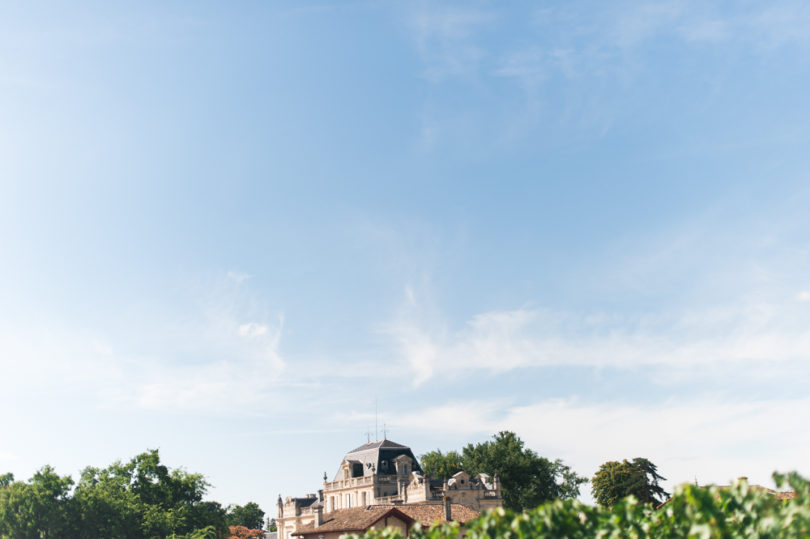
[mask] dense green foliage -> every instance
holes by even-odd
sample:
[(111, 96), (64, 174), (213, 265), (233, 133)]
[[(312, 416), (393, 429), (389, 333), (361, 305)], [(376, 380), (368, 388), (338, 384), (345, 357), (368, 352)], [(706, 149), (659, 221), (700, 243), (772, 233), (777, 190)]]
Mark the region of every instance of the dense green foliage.
[(83, 470), (76, 484), (70, 476), (58, 476), (51, 467), (45, 466), (27, 482), (15, 481), (10, 474), (0, 476), (0, 537), (17, 539), (64, 538), (156, 538), (170, 537), (200, 539), (228, 537), (229, 522), (248, 522), (261, 528), (264, 513), (252, 502), (243, 507), (232, 506), (227, 510), (215, 501), (202, 501), (209, 484), (202, 475), (189, 473), (181, 469), (170, 469), (161, 463), (157, 449), (138, 455), (126, 463), (118, 461), (103, 469), (88, 467)]
[(240, 526), (252, 529), (261, 529), (265, 513), (255, 502), (250, 502), (243, 506), (234, 505), (228, 507), (228, 526)]
[[(556, 500), (521, 513), (503, 509), (492, 510), (466, 525), (466, 536), (473, 539), (494, 538), (518, 539), (567, 537), (572, 538), (620, 537), (641, 538), (797, 538), (810, 536), (810, 483), (793, 473), (785, 477), (774, 474), (777, 484), (782, 486), (787, 482), (796, 492), (796, 499), (783, 501), (765, 491), (751, 488), (743, 481), (725, 489), (684, 485), (677, 487), (671, 500), (662, 509), (655, 509), (653, 505), (640, 503), (633, 497), (623, 499), (611, 506), (587, 506), (577, 500)], [(444, 525), (412, 530), (410, 539), (456, 539), (460, 531), (458, 525)], [(402, 537), (398, 531), (390, 528), (366, 533), (363, 537), (367, 539), (393, 539)]]
[(555, 499), (564, 499), (576, 497), (579, 493), (580, 485), (588, 480), (577, 475), (559, 459), (552, 461), (541, 456), (524, 446), (524, 442), (513, 432), (504, 431), (495, 435), (491, 441), (475, 444), (467, 444), (460, 455), (454, 451), (443, 454), (438, 449), (421, 456), (422, 469), (429, 475), (445, 479), (462, 470), (473, 476), (482, 472), (493, 476), (498, 473), (501, 480), (504, 505), (509, 509), (518, 510), (535, 507), (541, 503)]
[(631, 463), (624, 459), (623, 462), (611, 461), (602, 464), (591, 481), (592, 489), (592, 494), (596, 502), (602, 505), (612, 505), (623, 498), (632, 495), (641, 502), (659, 504), (670, 495), (660, 486), (659, 481), (666, 479), (657, 473), (657, 467), (651, 462), (644, 458), (635, 458)]
[(443, 480), (448, 479), (453, 475), (463, 469), (462, 462), (462, 456), (454, 450), (444, 454), (438, 449), (424, 454), (420, 456), (420, 464), (423, 471), (427, 476)]

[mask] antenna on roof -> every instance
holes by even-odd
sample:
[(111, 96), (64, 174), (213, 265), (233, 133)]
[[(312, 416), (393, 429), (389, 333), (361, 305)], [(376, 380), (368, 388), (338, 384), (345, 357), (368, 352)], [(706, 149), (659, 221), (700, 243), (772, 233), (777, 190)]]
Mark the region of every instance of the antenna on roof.
[(384, 440), (387, 440), (387, 430), (385, 422), (384, 425)]
[(379, 440), (378, 431), (378, 416), (377, 412), (378, 408), (378, 402), (376, 398), (375, 399), (375, 441)]

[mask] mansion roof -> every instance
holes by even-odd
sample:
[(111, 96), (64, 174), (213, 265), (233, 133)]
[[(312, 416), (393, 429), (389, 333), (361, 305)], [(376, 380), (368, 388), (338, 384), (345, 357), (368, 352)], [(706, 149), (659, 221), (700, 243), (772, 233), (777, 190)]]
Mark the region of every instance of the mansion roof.
[[(364, 476), (376, 474), (395, 474), (396, 470), (393, 459), (403, 454), (411, 458), (413, 462), (411, 470), (418, 472), (422, 471), (418, 461), (409, 447), (386, 439), (367, 443), (352, 450), (345, 455), (344, 460), (362, 465)], [(333, 480), (341, 479), (339, 469)]]

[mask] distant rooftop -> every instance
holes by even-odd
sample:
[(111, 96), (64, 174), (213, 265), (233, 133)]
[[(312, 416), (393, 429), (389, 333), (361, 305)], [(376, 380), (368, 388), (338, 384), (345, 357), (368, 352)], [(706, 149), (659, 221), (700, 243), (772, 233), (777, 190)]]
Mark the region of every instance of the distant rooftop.
[(372, 449), (383, 448), (399, 448), (410, 449), (409, 447), (392, 441), (385, 439), (373, 442), (369, 442), (350, 451), (347, 455), (355, 452), (364, 451)]
[[(388, 475), (396, 473), (394, 459), (401, 455), (406, 455), (414, 460), (413, 471), (422, 472), (421, 468), (410, 447), (385, 439), (373, 442), (369, 442), (352, 450), (345, 455), (343, 460), (362, 466), (364, 476), (376, 474)], [(333, 480), (341, 479), (339, 469)]]

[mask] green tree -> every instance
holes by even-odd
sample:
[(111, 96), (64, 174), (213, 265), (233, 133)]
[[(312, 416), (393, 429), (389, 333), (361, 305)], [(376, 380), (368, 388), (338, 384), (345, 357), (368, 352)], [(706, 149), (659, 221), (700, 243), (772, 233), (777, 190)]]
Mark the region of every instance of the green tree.
[(136, 538), (142, 536), (141, 524), (144, 505), (135, 493), (131, 491), (130, 486), (132, 467), (116, 462), (104, 470), (88, 466), (83, 470), (73, 496), (77, 513), (78, 521), (75, 533), (79, 538), (108, 537)]
[(611, 506), (621, 499), (632, 494), (638, 500), (643, 503), (661, 504), (669, 495), (658, 482), (666, 479), (658, 474), (656, 466), (646, 458), (636, 458), (631, 461), (624, 460), (621, 462), (609, 461), (602, 464), (592, 480), (592, 494), (597, 503), (604, 506)]
[(163, 537), (173, 534), (186, 534), (194, 530), (194, 526), (203, 524), (198, 519), (198, 506), (209, 485), (202, 475), (189, 473), (181, 469), (170, 470), (160, 462), (159, 451), (151, 450), (133, 458), (126, 467), (131, 470), (131, 490), (138, 498), (145, 508), (142, 514), (141, 527), (145, 535)]
[(208, 485), (202, 475), (188, 473), (181, 469), (171, 469), (161, 464), (158, 450), (151, 450), (136, 456), (125, 464), (118, 461), (103, 469), (88, 467), (82, 473), (74, 495), (79, 522), (74, 535), (79, 538), (108, 537), (130, 538), (180, 536), (211, 527), (223, 534), (227, 529), (225, 509), (219, 503), (211, 501), (201, 501)]
[(439, 479), (449, 479), (453, 475), (463, 469), (462, 458), (458, 452), (454, 451), (450, 451), (444, 455), (439, 449), (434, 450), (421, 455), (420, 460), (421, 466), (423, 471), (427, 476)]
[(190, 511), (190, 515), (188, 521), (191, 528), (196, 529), (200, 529), (208, 527), (212, 527), (216, 530), (223, 532), (228, 529), (227, 514), (227, 510), (219, 502), (213, 501), (203, 501), (193, 505)]
[(56, 538), (69, 536), (71, 528), (75, 520), (70, 493), (73, 482), (69, 476), (62, 477), (56, 474), (51, 466), (44, 466), (27, 482), (13, 482), (8, 474), (3, 479), (9, 484), (0, 489), (0, 536), (24, 539)]
[(15, 482), (11, 474), (0, 475), (0, 538), (55, 538), (86, 539), (104, 537), (140, 539), (162, 537), (224, 537), (228, 531), (226, 510), (216, 501), (201, 501), (209, 485), (202, 475), (169, 468), (162, 464), (157, 450), (149, 450), (124, 463), (117, 461), (106, 468), (87, 467), (82, 472), (74, 490), (71, 477), (60, 477), (47, 465), (26, 482)]
[(5, 473), (7, 474), (0, 475), (0, 488), (8, 487), (10, 484), (14, 482), (14, 475), (11, 473)]
[(500, 476), (505, 507), (518, 511), (528, 508), (535, 507), (544, 502), (555, 499), (566, 499), (578, 496), (581, 483), (587, 482), (586, 478), (579, 476), (560, 460), (551, 461), (524, 447), (524, 442), (513, 432), (503, 431), (493, 436), (493, 440), (473, 445), (469, 444), (463, 449), (462, 458), (463, 470), (472, 476), (482, 472), (493, 475), (497, 472)]
[(250, 529), (261, 529), (264, 521), (264, 511), (254, 502), (249, 502), (243, 506), (233, 505), (228, 507), (227, 521), (229, 526), (243, 526)]

